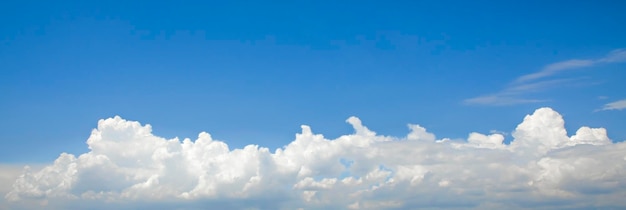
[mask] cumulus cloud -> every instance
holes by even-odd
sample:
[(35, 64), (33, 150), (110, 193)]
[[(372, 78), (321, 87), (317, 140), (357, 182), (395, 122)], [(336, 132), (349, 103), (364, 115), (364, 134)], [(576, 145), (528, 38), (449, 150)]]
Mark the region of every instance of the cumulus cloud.
[(63, 153), (51, 164), (40, 170), (25, 169), (13, 183), (12, 187), (5, 197), (12, 209), (48, 207), (52, 209), (117, 208), (240, 209), (349, 209), (436, 208), (455, 207), (488, 209), (499, 208), (625, 208), (626, 202), (626, 143), (614, 143), (607, 137), (605, 129), (583, 127), (568, 137), (562, 116), (550, 108), (542, 108), (525, 117), (512, 133), (513, 141), (504, 145), (504, 136), (498, 133), (490, 134), (470, 133), (466, 141), (437, 138), (420, 125), (409, 124), (410, 133), (403, 137), (382, 136), (370, 130), (356, 117), (351, 117), (346, 121), (354, 127), (355, 133), (329, 140), (306, 125), (290, 144), (273, 151), (256, 145), (249, 145), (240, 149), (230, 149), (226, 143), (213, 139), (209, 133), (200, 133), (197, 139), (166, 139), (153, 135), (151, 126), (117, 117), (100, 120), (87, 141), (90, 151), (79, 156)]
[(471, 98), (464, 100), (464, 104), (493, 105), (498, 106), (542, 102), (546, 99), (538, 99), (526, 98), (528, 93), (540, 91), (570, 83), (579, 79), (545, 79), (565, 71), (595, 66), (602, 64), (626, 62), (626, 49), (617, 49), (610, 52), (602, 58), (594, 59), (574, 59), (548, 64), (538, 71), (530, 74), (520, 76), (514, 80), (505, 88), (498, 92), (486, 95)]
[[(22, 173), (23, 167), (24, 166), (18, 165), (0, 165), (0, 195), (5, 195), (11, 191), (12, 190), (12, 186), (15, 181), (20, 175)], [(6, 203), (4, 203), (0, 201), (0, 209), (9, 209)]]

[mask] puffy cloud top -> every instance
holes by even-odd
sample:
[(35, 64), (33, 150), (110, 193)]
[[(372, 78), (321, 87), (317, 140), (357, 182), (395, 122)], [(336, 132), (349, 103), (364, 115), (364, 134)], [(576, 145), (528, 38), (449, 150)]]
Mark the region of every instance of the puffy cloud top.
[(611, 143), (604, 128), (581, 127), (572, 137), (567, 136), (562, 115), (549, 108), (541, 108), (524, 118), (512, 134), (514, 139), (509, 145), (503, 144), (505, 137), (501, 134), (470, 133), (467, 141), (439, 139), (419, 125), (409, 125), (410, 131), (406, 137), (381, 136), (370, 130), (356, 117), (351, 117), (346, 121), (354, 127), (355, 133), (330, 140), (304, 126), (291, 143), (274, 151), (255, 145), (249, 145), (241, 149), (230, 149), (226, 143), (212, 139), (211, 135), (204, 132), (199, 134), (197, 139), (166, 139), (153, 135), (151, 126), (117, 117), (100, 120), (87, 141), (90, 151), (78, 156), (62, 153), (54, 163), (38, 171), (25, 170), (14, 183), (12, 189), (5, 197), (13, 208), (40, 208), (44, 206), (54, 209), (98, 208), (128, 208), (167, 207), (187, 209), (204, 209), (209, 206), (221, 209), (363, 209), (463, 207), (468, 208), (574, 208), (578, 207), (601, 208), (626, 208), (626, 143)]

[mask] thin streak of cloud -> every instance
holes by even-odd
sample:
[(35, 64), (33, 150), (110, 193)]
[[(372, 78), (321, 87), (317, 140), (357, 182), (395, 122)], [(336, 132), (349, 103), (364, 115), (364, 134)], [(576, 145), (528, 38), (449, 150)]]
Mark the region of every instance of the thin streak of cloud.
[(618, 49), (611, 51), (606, 57), (598, 60), (597, 62), (606, 63), (607, 63), (626, 62), (626, 49)]
[(482, 96), (468, 99), (464, 100), (465, 105), (466, 104), (475, 104), (486, 105), (501, 106), (519, 104), (530, 103), (534, 103), (547, 101), (548, 100), (533, 99), (529, 99), (517, 98), (509, 96), (493, 95), (488, 95), (486, 96)]
[(621, 110), (626, 109), (626, 99), (622, 99), (622, 100), (617, 101), (605, 104), (601, 109), (595, 111), (600, 111), (617, 110)]
[(500, 106), (520, 104), (544, 102), (549, 100), (543, 99), (534, 99), (522, 98), (521, 95), (532, 92), (536, 92), (562, 85), (579, 79), (556, 79), (554, 80), (550, 80), (518, 85), (513, 85), (499, 92), (494, 94), (481, 96), (468, 99), (464, 100), (465, 105), (466, 104), (491, 105), (496, 106)]
[(560, 62), (555, 63), (548, 65), (538, 72), (522, 76), (516, 79), (514, 83), (521, 83), (542, 78), (550, 76), (555, 74), (560, 71), (579, 68), (592, 66), (595, 62), (591, 60), (580, 60), (574, 59), (576, 60), (571, 60)]
[(561, 72), (569, 70), (591, 67), (601, 64), (626, 62), (626, 49), (617, 49), (610, 52), (604, 57), (597, 59), (573, 59), (554, 63), (547, 65), (539, 71), (531, 74), (523, 75), (512, 81), (508, 86), (499, 92), (466, 99), (462, 102), (465, 104), (490, 105), (494, 106), (511, 105), (529, 103), (534, 103), (548, 101), (547, 99), (530, 99), (523, 96), (526, 94), (545, 90), (557, 86), (569, 83), (577, 79), (563, 79), (541, 80), (548, 77), (556, 75)]
[(511, 86), (503, 91), (504, 94), (525, 93), (530, 92), (539, 91), (552, 87), (560, 85), (577, 80), (581, 80), (579, 79), (555, 79), (553, 80), (539, 81), (539, 82), (523, 84)]
[(626, 62), (626, 50), (622, 49), (618, 49), (612, 51), (602, 58), (598, 59), (575, 59), (564, 61), (559, 62), (547, 65), (541, 71), (530, 74), (524, 75), (516, 79), (513, 83), (522, 83), (547, 77), (558, 73), (558, 72), (586, 67), (590, 67), (598, 64), (605, 63), (611, 63)]

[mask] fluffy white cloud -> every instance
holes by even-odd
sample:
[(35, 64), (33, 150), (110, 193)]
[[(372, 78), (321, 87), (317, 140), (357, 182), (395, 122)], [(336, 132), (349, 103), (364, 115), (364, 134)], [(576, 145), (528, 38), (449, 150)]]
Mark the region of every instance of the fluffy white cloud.
[(514, 140), (509, 144), (504, 144), (504, 135), (471, 133), (466, 141), (439, 139), (419, 125), (409, 125), (410, 133), (405, 137), (381, 136), (365, 127), (358, 118), (352, 117), (347, 120), (355, 129), (355, 133), (330, 140), (305, 125), (292, 143), (274, 151), (254, 145), (249, 145), (241, 149), (231, 149), (223, 142), (215, 140), (207, 133), (201, 133), (196, 140), (166, 139), (153, 135), (150, 126), (116, 117), (100, 120), (87, 141), (90, 151), (78, 156), (62, 153), (54, 163), (36, 171), (24, 170), (5, 197), (12, 209), (49, 207), (53, 209), (112, 208), (159, 208), (204, 209), (208, 207), (219, 209), (349, 209), (428, 208), (458, 207), (491, 209), (496, 208), (626, 208), (626, 143), (611, 143), (603, 128), (582, 127), (571, 138), (567, 135), (561, 115), (549, 108), (541, 108), (525, 118), (512, 134)]
[[(12, 186), (15, 181), (23, 171), (23, 166), (19, 165), (0, 165), (0, 195), (5, 195), (11, 191), (12, 190)], [(9, 208), (6, 203), (1, 201), (1, 198), (0, 201), (0, 209), (9, 209)]]

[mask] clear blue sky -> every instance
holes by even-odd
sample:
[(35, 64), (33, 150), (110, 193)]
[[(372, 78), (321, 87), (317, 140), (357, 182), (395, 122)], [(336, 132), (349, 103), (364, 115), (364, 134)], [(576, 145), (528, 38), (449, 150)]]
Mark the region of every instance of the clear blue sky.
[[(626, 99), (626, 62), (603, 62), (615, 51), (626, 47), (626, 3), (622, 1), (336, 1), (175, 1), (109, 1), (102, 3), (79, 1), (9, 1), (0, 3), (0, 161), (7, 163), (50, 162), (61, 152), (79, 154), (87, 151), (85, 141), (99, 119), (116, 116), (151, 124), (156, 134), (165, 137), (195, 138), (200, 131), (206, 131), (233, 147), (255, 144), (274, 149), (289, 143), (304, 123), (330, 138), (354, 131), (344, 121), (350, 116), (357, 116), (371, 129), (381, 134), (403, 136), (408, 132), (406, 123), (418, 123), (440, 137), (465, 138), (472, 131), (487, 133), (492, 129), (510, 133), (525, 115), (540, 107), (550, 106), (564, 115), (570, 133), (580, 126), (605, 127), (614, 141), (626, 140), (626, 110), (594, 111), (611, 102)], [(546, 70), (546, 66), (573, 59), (587, 60), (593, 63), (579, 68), (571, 67), (522, 86), (514, 82), (520, 77)], [(495, 101), (468, 103), (473, 98), (491, 95), (520, 98), (502, 104)]]

